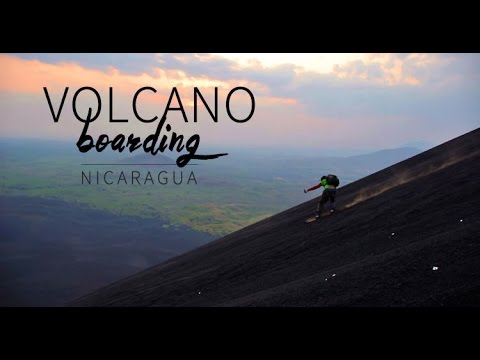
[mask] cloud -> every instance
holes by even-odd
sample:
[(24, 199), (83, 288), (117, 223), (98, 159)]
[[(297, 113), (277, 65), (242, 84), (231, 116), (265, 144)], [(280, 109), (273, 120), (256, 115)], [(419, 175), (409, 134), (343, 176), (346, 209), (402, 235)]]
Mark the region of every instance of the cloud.
[[(379, 146), (392, 146), (419, 139), (438, 143), (477, 127), (480, 110), (478, 99), (480, 94), (480, 54), (368, 54), (349, 56), (314, 54), (288, 54), (276, 57), (272, 54), (243, 57), (241, 61), (234, 56), (210, 54), (21, 54), (17, 55), (0, 55), (0, 122), (2, 133), (18, 133), (29, 131), (50, 136), (55, 130), (43, 129), (38, 120), (29, 129), (27, 116), (46, 117), (51, 127), (51, 117), (43, 95), (42, 87), (46, 86), (58, 95), (66, 85), (72, 88), (71, 92), (82, 86), (94, 86), (107, 99), (109, 86), (114, 87), (118, 116), (131, 116), (131, 96), (141, 86), (152, 86), (158, 90), (157, 94), (142, 94), (141, 103), (145, 114), (157, 114), (162, 111), (172, 87), (176, 86), (191, 117), (194, 86), (199, 87), (209, 103), (213, 97), (213, 87), (219, 87), (219, 110), (223, 120), (213, 127), (204, 111), (201, 123), (188, 125), (190, 129), (207, 132), (206, 138), (213, 143), (264, 143), (293, 146), (321, 143), (326, 146), (367, 146), (373, 143)], [(237, 86), (246, 86), (254, 92), (257, 105), (255, 116), (248, 124), (238, 126), (229, 120), (225, 112), (225, 99), (227, 91)], [(249, 100), (238, 96), (235, 112), (248, 111)], [(26, 104), (32, 104), (33, 114), (19, 109)], [(23, 128), (16, 132), (16, 126)], [(317, 60), (324, 63), (316, 65)]]
[[(209, 105), (213, 107), (214, 86), (219, 88), (219, 110), (221, 118), (228, 119), (225, 109), (227, 93), (235, 87), (244, 86), (254, 92), (257, 105), (261, 108), (272, 106), (279, 108), (297, 105), (296, 99), (276, 97), (268, 94), (267, 86), (259, 82), (253, 82), (247, 79), (223, 79), (211, 78), (203, 74), (193, 74), (184, 68), (154, 68), (151, 73), (133, 74), (125, 73), (112, 66), (107, 70), (85, 67), (77, 63), (71, 62), (48, 63), (34, 59), (28, 59), (2, 54), (0, 58), (0, 129), (3, 135), (47, 136), (52, 137), (73, 136), (80, 132), (82, 124), (74, 119), (72, 109), (73, 94), (79, 87), (88, 86), (97, 89), (100, 94), (102, 102), (102, 111), (99, 119), (91, 130), (92, 133), (102, 133), (112, 129), (108, 122), (109, 97), (108, 87), (114, 87), (114, 118), (130, 119), (128, 124), (115, 124), (116, 131), (149, 133), (151, 126), (140, 123), (135, 119), (132, 108), (132, 98), (136, 90), (144, 86), (150, 86), (156, 89), (158, 93), (144, 92), (138, 100), (139, 111), (145, 117), (162, 116), (173, 87), (177, 88), (189, 120), (193, 122), (193, 87), (198, 87)], [(70, 87), (62, 113), (62, 126), (53, 123), (49, 108), (43, 92), (44, 85), (48, 88), (55, 109), (58, 108), (65, 87)], [(239, 91), (231, 99), (230, 104), (232, 113), (240, 117), (248, 113), (251, 105), (249, 97)], [(97, 109), (97, 100), (93, 95), (86, 92), (77, 98), (80, 116), (85, 116), (88, 108)], [(211, 123), (202, 105), (199, 101), (201, 123), (200, 128), (206, 129)], [(186, 129), (182, 119), (173, 111), (168, 118), (178, 123), (180, 128)], [(171, 106), (178, 105), (175, 99)]]
[(155, 54), (138, 54), (133, 53), (117, 54), (110, 53), (105, 54), (91, 53), (38, 53), (34, 54), (28, 53), (17, 54), (17, 57), (28, 60), (37, 60), (43, 63), (50, 64), (60, 64), (67, 63), (76, 64), (86, 68), (97, 69), (97, 70), (106, 71), (113, 67), (125, 74), (137, 75), (145, 73), (151, 75), (158, 66), (158, 61)]
[(1, 79), (0, 86), (0, 91), (36, 93), (42, 92), (43, 85), (63, 93), (64, 86), (74, 87), (91, 86), (96, 88), (107, 89), (111, 86), (120, 91), (134, 91), (143, 86), (151, 86), (157, 89), (170, 89), (174, 86), (186, 88), (201, 87), (212, 87), (229, 88), (229, 83), (222, 81), (211, 81), (208, 77), (190, 76), (178, 69), (167, 69), (155, 68), (151, 74), (144, 73), (137, 75), (125, 73), (111, 65), (108, 70), (101, 70), (85, 67), (77, 63), (65, 62), (54, 64), (47, 63), (37, 60), (28, 60), (9, 55), (0, 55), (0, 75)]
[(415, 54), (403, 58), (401, 63), (397, 57), (390, 55), (372, 57), (371, 62), (363, 63), (356, 62), (346, 64), (343, 71), (351, 74), (340, 80), (335, 79), (337, 74), (330, 75), (310, 74), (300, 79), (295, 92), (305, 94), (303, 100), (314, 114), (334, 116), (347, 119), (355, 116), (355, 113), (374, 116), (400, 116), (412, 117), (428, 122), (454, 118), (470, 122), (479, 115), (479, 103), (475, 100), (480, 94), (479, 70), (480, 56), (451, 56), (444, 58), (434, 55), (425, 57)]
[(162, 55), (163, 65), (172, 68), (182, 68), (190, 74), (206, 75), (210, 74), (220, 79), (245, 79), (258, 85), (262, 92), (279, 98), (292, 99), (303, 105), (312, 116), (334, 118), (338, 121), (351, 122), (364, 116), (394, 118), (407, 117), (431, 124), (436, 124), (460, 119), (470, 126), (478, 115), (478, 102), (474, 99), (479, 95), (480, 56), (472, 54), (366, 54), (361, 58), (339, 64), (332, 64), (332, 72), (306, 71), (302, 64), (286, 64), (265, 66), (261, 61), (251, 61), (240, 64), (232, 60), (217, 55), (203, 54), (184, 54), (180, 55)]

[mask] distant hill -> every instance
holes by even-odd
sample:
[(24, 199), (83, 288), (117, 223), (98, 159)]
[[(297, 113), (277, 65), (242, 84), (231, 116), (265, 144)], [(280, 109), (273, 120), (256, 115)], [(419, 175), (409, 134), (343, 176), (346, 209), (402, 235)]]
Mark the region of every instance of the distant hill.
[(293, 180), (308, 182), (319, 178), (326, 173), (333, 173), (339, 176), (343, 185), (380, 170), (416, 155), (422, 152), (415, 148), (396, 148), (381, 150), (376, 152), (353, 156), (345, 157), (331, 157), (321, 153), (317, 154), (313, 153), (306, 155), (296, 155), (274, 158), (266, 160), (257, 160), (253, 159), (249, 164), (242, 164), (243, 167), (251, 167), (251, 172), (256, 178), (281, 177)]
[(124, 159), (123, 159), (118, 163), (127, 164), (175, 164), (177, 160), (173, 160), (173, 159), (162, 154), (152, 155), (153, 154), (143, 152), (143, 153)]
[(411, 141), (404, 144), (403, 143), (403, 147), (411, 147), (415, 148), (420, 149), (423, 151), (425, 151), (435, 146), (434, 144), (426, 141), (417, 140), (419, 141)]
[(340, 188), (338, 192), (337, 213), (307, 225), (303, 221), (314, 212), (317, 200), (312, 200), (289, 209), (83, 297), (70, 304), (80, 306), (478, 306), (480, 302), (480, 215), (477, 207), (480, 202), (480, 128), (469, 133)]
[(416, 155), (421, 152), (419, 149), (411, 147), (402, 147), (404, 148), (385, 149), (370, 153), (366, 154), (347, 157), (349, 159), (359, 161), (373, 161), (378, 163), (381, 162), (388, 162), (400, 159), (405, 159)]
[(421, 153), (420, 149), (409, 147), (402, 148), (386, 149), (367, 154), (359, 155), (336, 159), (339, 165), (339, 166), (350, 167), (355, 167), (364, 169), (367, 171), (376, 171), (404, 160)]

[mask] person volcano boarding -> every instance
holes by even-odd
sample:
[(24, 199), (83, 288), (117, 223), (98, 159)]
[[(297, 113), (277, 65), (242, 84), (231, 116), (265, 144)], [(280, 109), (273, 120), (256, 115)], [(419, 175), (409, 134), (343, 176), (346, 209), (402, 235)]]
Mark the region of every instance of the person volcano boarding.
[(315, 217), (312, 219), (318, 219), (321, 215), (323, 211), (323, 207), (325, 203), (330, 202), (330, 213), (333, 213), (335, 210), (335, 204), (336, 190), (340, 183), (338, 178), (336, 175), (328, 174), (330, 175), (324, 176), (320, 179), (320, 183), (308, 189), (304, 189), (304, 193), (315, 190), (323, 186), (324, 190), (319, 200)]

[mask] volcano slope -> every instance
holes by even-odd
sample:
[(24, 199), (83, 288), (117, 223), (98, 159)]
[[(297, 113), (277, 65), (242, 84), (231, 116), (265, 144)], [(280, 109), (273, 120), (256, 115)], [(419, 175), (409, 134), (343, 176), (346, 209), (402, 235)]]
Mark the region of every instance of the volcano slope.
[(303, 222), (315, 210), (316, 200), (309, 201), (271, 217), (78, 299), (67, 305), (74, 306), (476, 306), (480, 305), (480, 214), (479, 210), (480, 190), (480, 128), (425, 152), (338, 189), (337, 213), (309, 224)]

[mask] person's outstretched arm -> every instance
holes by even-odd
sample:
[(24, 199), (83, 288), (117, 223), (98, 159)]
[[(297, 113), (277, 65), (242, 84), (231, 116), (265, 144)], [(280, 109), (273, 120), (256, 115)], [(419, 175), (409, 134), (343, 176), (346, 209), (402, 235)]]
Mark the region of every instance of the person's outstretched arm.
[(321, 187), (323, 185), (320, 183), (308, 189), (304, 189), (304, 193), (308, 193), (307, 192), (315, 190)]

